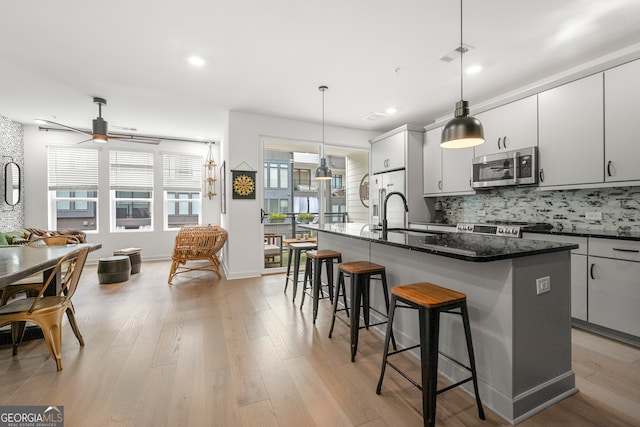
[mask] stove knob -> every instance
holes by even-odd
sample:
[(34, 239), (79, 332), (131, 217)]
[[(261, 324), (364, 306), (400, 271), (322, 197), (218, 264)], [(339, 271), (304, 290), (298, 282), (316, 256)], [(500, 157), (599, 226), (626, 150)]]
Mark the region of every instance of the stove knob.
[(497, 229), (497, 233), (499, 234), (503, 234), (504, 232), (504, 228), (500, 227)]

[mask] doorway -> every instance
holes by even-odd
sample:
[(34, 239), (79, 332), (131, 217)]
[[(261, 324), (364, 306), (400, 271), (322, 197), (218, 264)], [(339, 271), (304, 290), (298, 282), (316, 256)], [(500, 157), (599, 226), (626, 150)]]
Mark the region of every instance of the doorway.
[(326, 156), (333, 175), (331, 180), (319, 181), (314, 179), (314, 172), (319, 163), (319, 153), (321, 144), (314, 142), (265, 137), (262, 139), (263, 151), (263, 185), (261, 190), (263, 211), (264, 257), (263, 274), (285, 272), (288, 263), (287, 244), (288, 239), (315, 237), (315, 231), (305, 228), (305, 224), (315, 224), (333, 222), (368, 222), (368, 204), (361, 198), (360, 184), (368, 173), (369, 151), (359, 148), (325, 146)]

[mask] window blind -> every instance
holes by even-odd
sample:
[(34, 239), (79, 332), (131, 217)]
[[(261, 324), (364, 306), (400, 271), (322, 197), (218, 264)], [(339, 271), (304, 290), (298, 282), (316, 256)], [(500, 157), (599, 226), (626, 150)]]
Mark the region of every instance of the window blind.
[(49, 190), (67, 189), (98, 189), (98, 149), (94, 148), (86, 148), (62, 146), (47, 146), (48, 154), (48, 186)]
[(121, 151), (113, 150), (109, 152), (110, 160), (110, 189), (142, 189), (153, 190), (153, 171), (153, 153), (147, 152)]
[(203, 158), (191, 155), (168, 153), (163, 153), (163, 185), (164, 189), (169, 191), (176, 190), (181, 190), (200, 191), (202, 186)]

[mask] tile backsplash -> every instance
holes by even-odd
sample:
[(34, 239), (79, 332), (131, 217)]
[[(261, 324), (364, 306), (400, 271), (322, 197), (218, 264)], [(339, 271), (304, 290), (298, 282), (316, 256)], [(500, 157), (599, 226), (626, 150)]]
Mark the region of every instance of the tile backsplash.
[[(0, 188), (2, 193), (0, 197), (0, 231), (8, 231), (22, 228), (24, 225), (24, 197), (22, 197), (19, 203), (13, 207), (6, 204), (4, 196), (4, 170), (6, 163), (12, 160), (19, 165), (22, 174), (24, 170), (23, 126), (23, 125), (0, 115), (0, 153), (1, 157), (0, 182)], [(22, 182), (20, 190), (24, 191), (24, 185)]]
[[(462, 222), (484, 222), (490, 220), (503, 220), (552, 223), (555, 227), (601, 230), (617, 230), (621, 227), (630, 231), (640, 231), (640, 187), (617, 187), (611, 188), (547, 191), (537, 191), (533, 188), (513, 188), (495, 189), (488, 192), (467, 196), (438, 197), (435, 202), (441, 202), (444, 221), (451, 224)], [(586, 219), (586, 212), (595, 213), (595, 218), (601, 212), (602, 220)]]

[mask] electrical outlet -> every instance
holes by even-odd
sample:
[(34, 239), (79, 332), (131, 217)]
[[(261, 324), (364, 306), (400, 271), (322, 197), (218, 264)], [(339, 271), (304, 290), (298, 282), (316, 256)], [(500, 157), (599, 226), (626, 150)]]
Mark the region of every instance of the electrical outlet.
[(485, 217), (486, 215), (486, 214), (485, 210), (477, 210), (476, 213), (478, 217)]
[(550, 276), (540, 278), (536, 279), (537, 295), (551, 291), (550, 290)]
[(585, 218), (588, 220), (602, 220), (602, 212), (586, 212), (585, 214)]

